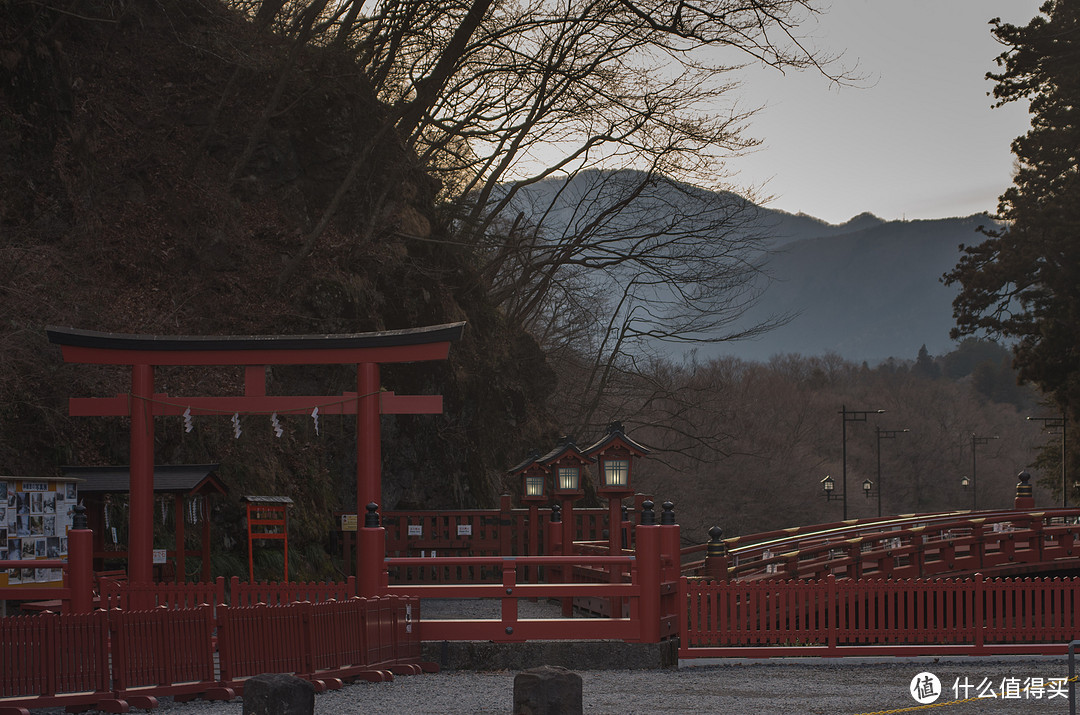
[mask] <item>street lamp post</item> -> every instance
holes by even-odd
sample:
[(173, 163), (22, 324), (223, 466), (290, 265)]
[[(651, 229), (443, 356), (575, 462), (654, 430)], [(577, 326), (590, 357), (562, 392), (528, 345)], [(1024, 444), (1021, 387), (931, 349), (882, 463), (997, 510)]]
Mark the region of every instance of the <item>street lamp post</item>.
[(882, 492), (881, 459), (881, 440), (885, 438), (895, 438), (898, 434), (910, 432), (910, 429), (892, 430), (884, 430), (876, 426), (877, 442), (877, 495), (878, 517), (882, 517), (882, 509), (881, 496)]
[(972, 443), (972, 473), (971, 478), (972, 500), (972, 511), (977, 511), (977, 475), (976, 452), (976, 446), (990, 443), (993, 440), (999, 439), (999, 436), (982, 437), (972, 433), (971, 437)]
[(846, 442), (846, 427), (848, 422), (863, 422), (867, 421), (867, 416), (873, 414), (882, 414), (886, 410), (847, 410), (846, 406), (842, 406), (841, 412), (842, 416), (842, 485), (843, 519), (847, 521), (847, 465)]
[(1062, 495), (1062, 508), (1067, 507), (1066, 455), (1066, 433), (1067, 417), (1064, 413), (1059, 417), (1027, 417), (1027, 421), (1037, 421), (1042, 423), (1044, 429), (1051, 430), (1061, 428), (1061, 473)]

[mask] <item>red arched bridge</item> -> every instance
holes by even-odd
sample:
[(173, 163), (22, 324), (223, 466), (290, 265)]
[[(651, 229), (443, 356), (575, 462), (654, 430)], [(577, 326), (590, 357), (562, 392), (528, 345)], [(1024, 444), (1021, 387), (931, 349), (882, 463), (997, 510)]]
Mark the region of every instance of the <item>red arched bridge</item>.
[(748, 581), (767, 579), (821, 579), (830, 574), (837, 578), (929, 578), (968, 577), (978, 573), (988, 577), (1067, 574), (1080, 569), (1080, 508), (1021, 511), (1011, 510), (903, 515), (891, 518), (860, 520), (794, 528), (722, 540), (714, 540), (709, 566), (700, 574), (725, 580)]

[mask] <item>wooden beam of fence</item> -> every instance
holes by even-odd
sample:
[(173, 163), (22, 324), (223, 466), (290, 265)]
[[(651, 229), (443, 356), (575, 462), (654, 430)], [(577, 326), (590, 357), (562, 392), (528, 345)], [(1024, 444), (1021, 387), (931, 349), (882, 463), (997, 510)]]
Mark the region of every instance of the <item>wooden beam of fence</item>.
[(686, 609), (680, 620), (680, 657), (809, 655), (863, 652), (868, 655), (911, 653), (912, 646), (932, 646), (934, 654), (1061, 653), (1080, 625), (1080, 578), (986, 579), (979, 574), (969, 579), (839, 580), (832, 576), (812, 581), (716, 582), (684, 578), (680, 580), (680, 600)]

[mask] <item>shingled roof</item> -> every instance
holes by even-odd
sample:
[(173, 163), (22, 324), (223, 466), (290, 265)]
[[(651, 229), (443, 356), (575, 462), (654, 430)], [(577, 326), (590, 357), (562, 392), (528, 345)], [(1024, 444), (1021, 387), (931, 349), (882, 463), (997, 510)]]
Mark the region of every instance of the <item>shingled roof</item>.
[[(228, 490), (215, 474), (220, 464), (206, 464), (202, 465), (154, 465), (154, 493), (180, 493), (225, 494)], [(77, 478), (85, 481), (79, 485), (79, 493), (126, 493), (130, 491), (130, 468), (127, 464), (117, 466), (65, 466), (61, 468), (64, 477)]]

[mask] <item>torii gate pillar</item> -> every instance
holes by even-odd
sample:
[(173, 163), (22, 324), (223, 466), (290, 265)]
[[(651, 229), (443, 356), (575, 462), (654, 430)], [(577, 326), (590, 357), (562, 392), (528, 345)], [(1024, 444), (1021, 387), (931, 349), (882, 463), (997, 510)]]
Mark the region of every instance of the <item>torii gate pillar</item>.
[(154, 457), (154, 422), (152, 402), (154, 383), (154, 367), (148, 364), (133, 364), (132, 369), (130, 448), (128, 568), (128, 579), (135, 583), (150, 583), (153, 579)]
[(357, 380), (358, 398), (356, 423), (357, 427), (357, 497), (356, 514), (364, 515), (366, 504), (374, 502), (382, 507), (381, 488), (380, 368), (378, 363), (360, 363), (357, 368)]

